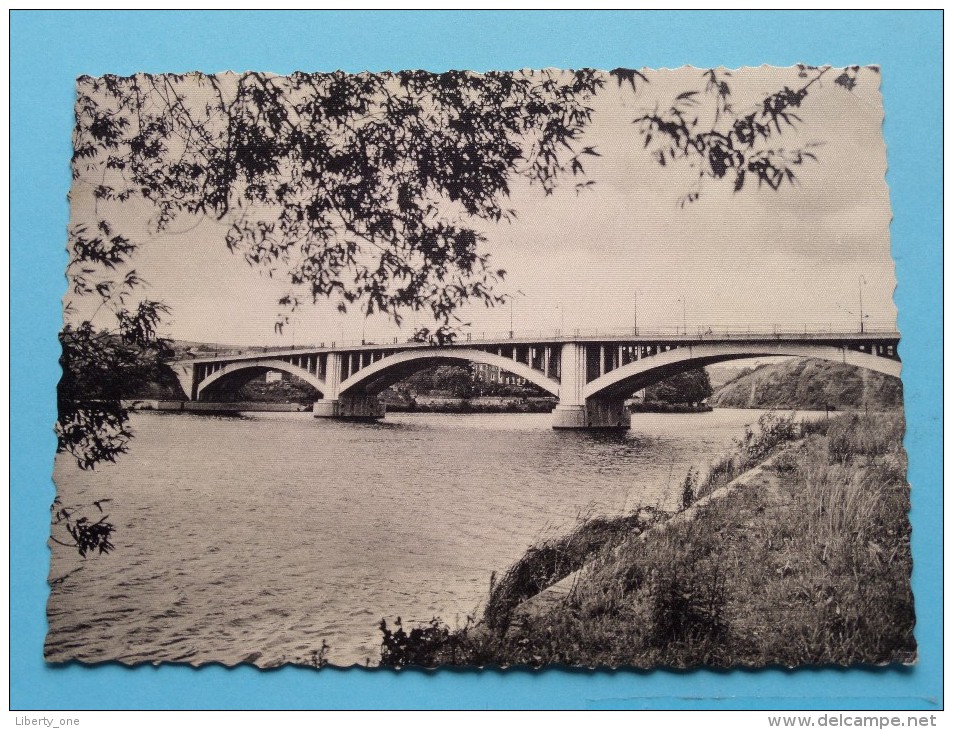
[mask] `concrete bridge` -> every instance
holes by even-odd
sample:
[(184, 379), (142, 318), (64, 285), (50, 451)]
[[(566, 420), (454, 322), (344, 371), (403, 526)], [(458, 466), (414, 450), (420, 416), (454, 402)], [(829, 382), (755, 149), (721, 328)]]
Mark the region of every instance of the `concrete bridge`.
[(769, 331), (731, 330), (673, 334), (653, 333), (580, 333), (471, 339), (445, 344), (403, 342), (321, 346), (248, 353), (230, 353), (177, 361), (172, 365), (189, 399), (202, 401), (227, 392), (272, 369), (294, 375), (312, 386), (320, 397), (313, 405), (314, 417), (349, 419), (380, 419), (385, 411), (376, 396), (384, 389), (416, 371), (449, 362), (485, 363), (526, 379), (560, 399), (553, 413), (554, 429), (627, 428), (630, 422), (623, 401), (636, 391), (687, 370), (726, 361), (753, 357), (788, 356), (823, 359), (857, 366), (899, 377), (901, 364), (898, 353), (899, 333), (891, 330), (855, 332), (807, 331), (780, 331), (774, 328)]

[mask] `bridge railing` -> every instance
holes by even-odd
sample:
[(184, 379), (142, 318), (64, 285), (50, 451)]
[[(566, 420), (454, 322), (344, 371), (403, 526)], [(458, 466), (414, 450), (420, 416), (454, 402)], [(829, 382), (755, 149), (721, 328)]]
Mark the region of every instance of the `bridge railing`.
[[(750, 335), (765, 335), (860, 334), (860, 326), (828, 322), (827, 323), (779, 324), (723, 324), (681, 325), (642, 327), (617, 327), (613, 328), (597, 327), (504, 331), (486, 331), (462, 333), (455, 342), (497, 341), (509, 339), (528, 340), (560, 339), (577, 337), (587, 338), (609, 337), (613, 338), (632, 337), (658, 339), (670, 337), (715, 338)], [(864, 325), (863, 334), (881, 333), (888, 334), (897, 331), (894, 324), (883, 322)], [(361, 345), (360, 341), (350, 344)]]
[[(720, 338), (750, 335), (792, 335), (857, 334), (861, 332), (860, 326), (834, 322), (818, 323), (797, 324), (728, 324), (680, 325), (644, 327), (582, 327), (584, 328), (463, 331), (457, 334), (453, 344), (489, 342), (497, 342), (507, 340), (528, 341), (607, 337), (611, 338), (636, 337), (648, 339), (658, 339), (671, 337), (706, 338)], [(341, 348), (348, 348), (364, 346), (391, 346), (397, 344), (409, 344), (415, 341), (412, 337), (403, 338), (391, 336), (374, 339), (337, 341), (320, 345)], [(885, 333), (890, 334), (896, 331), (895, 325), (885, 322), (864, 324), (863, 334)]]

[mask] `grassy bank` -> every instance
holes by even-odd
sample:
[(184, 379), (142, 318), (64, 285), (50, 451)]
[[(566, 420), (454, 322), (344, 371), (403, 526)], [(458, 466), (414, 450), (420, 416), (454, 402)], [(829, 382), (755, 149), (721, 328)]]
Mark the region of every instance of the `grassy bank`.
[[(581, 526), (576, 538), (536, 546), (495, 586), (482, 621), (455, 632), (437, 622), (410, 630), (384, 625), (383, 665), (540, 665), (554, 663), (587, 666), (667, 667), (884, 663), (912, 660), (915, 656), (913, 603), (909, 585), (911, 569), (905, 456), (901, 444), (903, 429), (900, 413), (868, 415), (844, 414), (827, 421), (799, 424), (788, 418), (768, 417), (741, 439), (736, 453), (715, 465), (710, 476), (685, 478), (685, 503), (730, 481), (737, 474), (771, 457), (770, 465), (745, 486), (693, 507), (692, 519), (679, 519), (647, 529), (644, 518), (628, 518), (630, 523), (603, 520), (600, 527)], [(552, 574), (540, 581), (533, 567), (547, 565), (584, 565), (567, 596), (534, 612), (514, 617), (513, 604), (553, 579)]]

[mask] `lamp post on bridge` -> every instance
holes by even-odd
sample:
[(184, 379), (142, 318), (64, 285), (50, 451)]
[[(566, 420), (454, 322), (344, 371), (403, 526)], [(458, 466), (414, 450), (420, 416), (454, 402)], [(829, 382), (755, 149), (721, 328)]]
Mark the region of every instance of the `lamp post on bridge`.
[(638, 334), (638, 297), (640, 290), (638, 289), (634, 289), (634, 320), (633, 333), (636, 337)]
[(564, 331), (564, 307), (562, 302), (558, 303), (555, 308), (558, 309), (560, 313), (560, 324), (559, 335), (562, 336)]
[(863, 296), (863, 285), (868, 284), (865, 277), (862, 273), (858, 278), (859, 309), (860, 333), (864, 334), (864, 321), (865, 317), (864, 313)]
[(682, 327), (683, 334), (687, 335), (687, 325), (686, 302), (686, 298), (683, 292), (677, 301), (681, 301), (683, 310), (683, 329)]
[[(509, 296), (510, 306), (510, 321), (509, 338), (512, 339), (514, 338), (514, 304), (515, 296)], [(521, 291), (517, 291), (517, 295), (525, 297), (525, 293)]]

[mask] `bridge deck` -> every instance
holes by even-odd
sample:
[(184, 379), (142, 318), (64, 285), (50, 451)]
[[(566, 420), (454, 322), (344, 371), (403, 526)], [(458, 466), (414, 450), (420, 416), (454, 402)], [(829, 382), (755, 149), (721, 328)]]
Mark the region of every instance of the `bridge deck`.
[[(678, 345), (699, 343), (710, 344), (722, 342), (779, 342), (826, 343), (899, 342), (899, 331), (887, 329), (868, 331), (863, 332), (799, 331), (772, 331), (768, 332), (748, 331), (713, 332), (680, 334), (659, 332), (642, 332), (638, 334), (617, 332), (575, 332), (571, 334), (527, 335), (516, 333), (513, 337), (471, 338), (462, 337), (442, 346), (454, 348), (524, 345), (549, 345), (571, 343), (587, 344), (612, 343), (650, 344), (659, 343)], [(399, 351), (420, 348), (437, 347), (436, 343), (409, 341), (393, 341), (322, 345), (305, 345), (288, 348), (267, 348), (250, 351), (222, 351), (208, 356), (180, 358), (183, 362), (196, 363), (250, 360), (307, 354), (394, 350)]]

